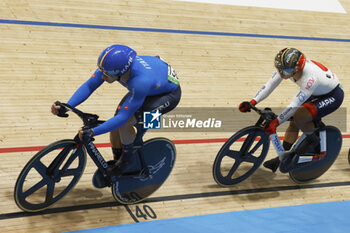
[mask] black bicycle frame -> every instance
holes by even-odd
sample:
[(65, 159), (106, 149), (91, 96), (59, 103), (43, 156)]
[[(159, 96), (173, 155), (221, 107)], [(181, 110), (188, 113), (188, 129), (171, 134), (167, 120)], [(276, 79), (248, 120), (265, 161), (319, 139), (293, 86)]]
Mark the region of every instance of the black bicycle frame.
[[(74, 139), (78, 145), (83, 144), (87, 151), (87, 152), (98, 168), (102, 172), (103, 176), (111, 181), (109, 176), (107, 173), (108, 164), (97, 148), (93, 143), (94, 139), (92, 139), (89, 141), (81, 141), (77, 134)], [(135, 125), (137, 132), (134, 142), (134, 148), (132, 149), (136, 149), (142, 166), (141, 171), (146, 174), (150, 174), (149, 173), (146, 163), (145, 163), (143, 154), (140, 149), (143, 145), (143, 136), (147, 130), (143, 128), (142, 112), (137, 112), (135, 115), (137, 122)], [(56, 104), (64, 108), (68, 111), (71, 111), (78, 115), (82, 120), (84, 124), (84, 127), (91, 128), (95, 127), (105, 122), (98, 120), (98, 116), (94, 114), (85, 113), (67, 104), (61, 103), (57, 101)], [(67, 154), (62, 151), (56, 160), (53, 161), (52, 165), (50, 170), (54, 170), (54, 168), (61, 164), (65, 158)], [(68, 117), (63, 114), (61, 116)]]

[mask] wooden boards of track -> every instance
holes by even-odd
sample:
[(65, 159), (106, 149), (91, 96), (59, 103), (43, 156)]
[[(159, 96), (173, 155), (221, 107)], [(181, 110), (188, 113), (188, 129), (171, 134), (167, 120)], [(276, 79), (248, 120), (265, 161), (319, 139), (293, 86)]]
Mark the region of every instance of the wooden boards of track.
[[(299, 48), (309, 57), (322, 63), (337, 73), (346, 92), (350, 87), (350, 76), (349, 15), (342, 14), (191, 3), (161, 0), (149, 1), (104, 1), (94, 2), (89, 0), (50, 2), (39, 0), (33, 1), (5, 0), (0, 2), (1, 19), (14, 20), (10, 22), (0, 21), (0, 68), (0, 95), (1, 143), (0, 184), (0, 226), (2, 230), (16, 232), (58, 232), (152, 220), (196, 215), (320, 202), (346, 200), (350, 199), (349, 184), (350, 172), (348, 158), (349, 138), (345, 137), (339, 158), (328, 172), (318, 180), (308, 185), (299, 186), (291, 182), (286, 174), (273, 174), (262, 168), (246, 181), (232, 188), (221, 188), (212, 179), (212, 163), (223, 142), (176, 144), (178, 155), (174, 171), (164, 185), (147, 202), (127, 207), (116, 205), (109, 189), (98, 190), (92, 187), (91, 181), (95, 168), (89, 159), (83, 177), (74, 190), (47, 213), (28, 216), (16, 207), (13, 198), (13, 188), (18, 175), (35, 151), (24, 151), (30, 147), (40, 147), (61, 139), (74, 137), (81, 124), (78, 118), (60, 119), (50, 115), (50, 104), (57, 100), (66, 101), (72, 94), (95, 70), (98, 54), (108, 45), (116, 43), (126, 44), (136, 49), (140, 55), (160, 55), (176, 69), (181, 82), (183, 94), (179, 107), (237, 107), (242, 100), (250, 100), (269, 78), (273, 70), (273, 59), (277, 51), (288, 46)], [(99, 114), (102, 120), (112, 117), (117, 104), (127, 92), (122, 86), (102, 85), (81, 107), (85, 111)], [(298, 88), (291, 83), (285, 82), (264, 102), (265, 106), (278, 107), (287, 106)], [(204, 139), (221, 139), (230, 137), (234, 132), (193, 133), (169, 133), (162, 135), (173, 140)], [(96, 143), (108, 143), (108, 134), (97, 137)], [(103, 147), (100, 152), (107, 158), (111, 158), (110, 149)], [(350, 12), (350, 2), (340, 1), (346, 11)], [(348, 97), (345, 93), (344, 108), (349, 107)], [(161, 136), (156, 133), (151, 133), (146, 138)], [(271, 150), (266, 159), (276, 156)], [(243, 121), (238, 123), (241, 128), (247, 126)], [(343, 133), (347, 136), (350, 130), (346, 129)]]

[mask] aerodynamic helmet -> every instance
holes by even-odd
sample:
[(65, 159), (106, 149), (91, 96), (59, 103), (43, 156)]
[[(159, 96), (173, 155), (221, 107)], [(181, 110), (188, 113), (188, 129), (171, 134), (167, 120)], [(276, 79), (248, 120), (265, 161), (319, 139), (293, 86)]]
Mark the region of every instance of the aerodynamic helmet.
[(304, 54), (298, 50), (294, 48), (283, 48), (275, 57), (274, 64), (276, 68), (281, 74), (286, 75), (292, 75), (301, 70), (304, 68), (306, 59)]
[(132, 63), (135, 58), (137, 54), (134, 50), (127, 46), (123, 45), (112, 45), (103, 50), (98, 59), (97, 64), (100, 70), (106, 75), (114, 77), (119, 77), (126, 73), (130, 68)]

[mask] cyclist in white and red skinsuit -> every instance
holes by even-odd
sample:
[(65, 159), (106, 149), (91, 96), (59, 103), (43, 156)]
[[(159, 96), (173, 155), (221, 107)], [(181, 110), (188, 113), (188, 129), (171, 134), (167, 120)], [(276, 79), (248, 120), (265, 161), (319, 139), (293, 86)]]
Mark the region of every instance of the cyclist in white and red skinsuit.
[[(281, 114), (263, 129), (269, 134), (275, 133), (278, 126), (293, 117), (286, 131), (283, 146), (287, 152), (298, 138), (299, 128), (307, 135), (308, 139), (316, 145), (320, 141), (315, 137), (313, 133), (315, 129), (314, 120), (318, 120), (339, 108), (343, 101), (344, 93), (336, 74), (318, 62), (306, 59), (305, 55), (295, 48), (285, 48), (278, 53), (275, 58), (275, 63), (276, 71), (274, 71), (270, 79), (260, 90), (257, 94), (249, 103), (255, 105), (263, 100), (270, 95), (275, 88), (280, 84), (283, 79), (289, 79), (301, 88), (294, 96), (289, 106), (284, 109)], [(283, 156), (275, 158), (265, 162), (264, 166), (275, 172), (277, 169)], [(248, 102), (242, 102), (239, 107), (241, 112), (251, 111)]]

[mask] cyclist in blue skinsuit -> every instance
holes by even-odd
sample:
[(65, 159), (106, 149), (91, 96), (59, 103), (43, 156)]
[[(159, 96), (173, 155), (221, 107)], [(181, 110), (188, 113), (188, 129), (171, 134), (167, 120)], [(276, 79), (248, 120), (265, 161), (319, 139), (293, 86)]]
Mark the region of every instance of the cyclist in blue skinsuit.
[[(132, 160), (133, 154), (132, 150), (136, 132), (134, 125), (137, 121), (138, 117), (142, 116), (142, 111), (154, 111), (158, 110), (161, 114), (165, 114), (175, 108), (179, 102), (181, 97), (181, 88), (175, 70), (165, 62), (158, 57), (152, 56), (138, 56), (135, 50), (123, 45), (113, 45), (106, 48), (100, 55), (97, 62), (98, 67), (94, 73), (74, 94), (67, 103), (74, 107), (80, 104), (84, 101), (104, 82), (112, 83), (117, 81), (129, 90), (122, 100), (119, 104), (114, 117), (102, 124), (94, 128), (85, 130), (79, 129), (79, 135), (81, 138), (86, 137), (91, 137), (110, 132), (110, 138), (114, 161), (118, 161), (119, 164), (127, 165)], [(99, 185), (99, 174), (96, 170), (93, 180), (94, 185), (100, 188), (105, 185)], [(59, 106), (53, 104), (51, 108), (52, 113), (56, 115), (61, 111)]]

